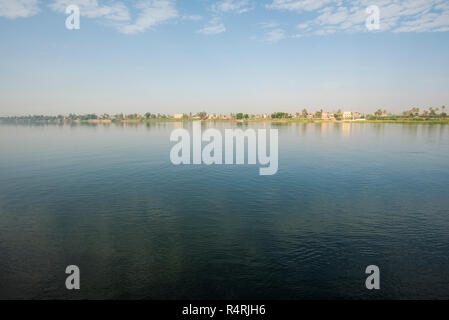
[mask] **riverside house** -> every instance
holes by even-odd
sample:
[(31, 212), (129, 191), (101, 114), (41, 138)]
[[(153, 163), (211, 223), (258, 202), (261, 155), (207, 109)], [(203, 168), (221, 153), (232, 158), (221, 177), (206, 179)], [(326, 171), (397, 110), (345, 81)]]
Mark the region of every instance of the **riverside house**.
[(344, 112), (343, 113), (343, 120), (351, 120), (352, 118), (352, 112), (348, 111)]

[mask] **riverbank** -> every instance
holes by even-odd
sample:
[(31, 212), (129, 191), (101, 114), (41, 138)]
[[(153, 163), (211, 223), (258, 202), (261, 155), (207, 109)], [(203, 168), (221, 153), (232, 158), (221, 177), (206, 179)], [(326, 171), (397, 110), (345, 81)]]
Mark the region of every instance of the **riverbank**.
[(0, 124), (45, 124), (66, 125), (87, 124), (98, 125), (121, 124), (138, 124), (164, 122), (190, 122), (194, 121), (211, 122), (223, 122), (246, 123), (262, 122), (279, 123), (358, 123), (368, 123), (411, 124), (449, 124), (449, 119), (434, 119), (430, 120), (420, 119), (407, 119), (385, 120), (333, 120), (311, 119), (247, 119), (243, 120), (231, 119), (208, 119), (204, 120), (196, 119), (182, 119), (168, 118), (146, 119), (119, 120), (115, 119), (111, 120), (107, 119), (103, 120), (99, 119), (83, 120), (36, 120), (24, 119), (0, 118)]

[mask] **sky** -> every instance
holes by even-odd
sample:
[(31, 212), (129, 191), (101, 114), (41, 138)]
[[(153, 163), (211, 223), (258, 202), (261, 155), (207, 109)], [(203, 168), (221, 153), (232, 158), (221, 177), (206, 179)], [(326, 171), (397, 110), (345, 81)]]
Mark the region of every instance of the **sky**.
[[(449, 106), (449, 2), (445, 0), (214, 0), (146, 0), (124, 1), (88, 0), (0, 0), (0, 116), (36, 114), (53, 115), (75, 113), (162, 113), (169, 114), (205, 111), (209, 113), (244, 113), (294, 112), (337, 109), (367, 113), (381, 108), (396, 113), (415, 107), (419, 108)], [(66, 7), (76, 4), (80, 10), (80, 29), (66, 29)], [(373, 5), (379, 9), (379, 29), (367, 28), (366, 21), (374, 13), (365, 11)]]

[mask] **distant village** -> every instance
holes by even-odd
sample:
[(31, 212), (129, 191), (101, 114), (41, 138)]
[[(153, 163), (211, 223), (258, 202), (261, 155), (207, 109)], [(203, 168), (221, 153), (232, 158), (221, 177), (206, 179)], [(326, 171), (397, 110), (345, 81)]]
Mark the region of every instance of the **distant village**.
[(256, 114), (240, 113), (219, 114), (203, 112), (194, 113), (180, 113), (172, 115), (158, 113), (132, 114), (126, 114), (122, 113), (113, 115), (105, 114), (98, 115), (92, 114), (79, 115), (75, 114), (52, 116), (37, 115), (6, 117), (0, 117), (0, 122), (58, 122), (62, 123), (79, 122), (104, 123), (121, 122), (132, 122), (158, 120), (167, 120), (184, 121), (199, 120), (204, 121), (211, 120), (254, 121), (275, 120), (322, 121), (350, 121), (403, 120), (447, 120), (446, 107), (444, 106), (438, 108), (412, 108), (403, 112), (400, 116), (390, 113), (383, 109), (379, 109), (375, 112), (371, 114), (365, 114), (360, 112), (336, 110), (337, 111), (327, 111), (321, 110), (313, 112), (308, 112), (305, 108), (300, 112), (292, 113), (280, 112)]
[(209, 120), (259, 120), (282, 119), (296, 119), (339, 120), (362, 120), (366, 116), (358, 112), (347, 111), (343, 112), (339, 111), (333, 112), (320, 111), (312, 113), (308, 113), (305, 109), (303, 112), (293, 114), (291, 113), (277, 112), (269, 114), (246, 114), (242, 113), (232, 114), (205, 114), (205, 113), (193, 115), (194, 116), (183, 114), (175, 114), (173, 119), (186, 119)]

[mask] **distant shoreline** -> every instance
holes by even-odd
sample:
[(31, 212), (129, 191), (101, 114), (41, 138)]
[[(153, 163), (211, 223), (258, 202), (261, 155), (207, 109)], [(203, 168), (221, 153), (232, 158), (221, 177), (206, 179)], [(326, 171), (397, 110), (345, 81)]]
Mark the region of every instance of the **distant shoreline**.
[(177, 119), (173, 118), (155, 119), (122, 120), (100, 120), (96, 119), (86, 120), (40, 120), (22, 119), (0, 118), (0, 124), (16, 124), (21, 125), (34, 124), (45, 125), (43, 124), (64, 125), (72, 125), (83, 124), (100, 125), (123, 124), (139, 124), (163, 122), (191, 122), (195, 121), (208, 122), (249, 123), (266, 122), (275, 123), (334, 123), (338, 124), (347, 123), (371, 123), (406, 124), (449, 124), (449, 119), (431, 119), (427, 120), (421, 119), (374, 120), (332, 120), (310, 119), (247, 119), (243, 120), (231, 119), (208, 119), (204, 120), (198, 119)]

